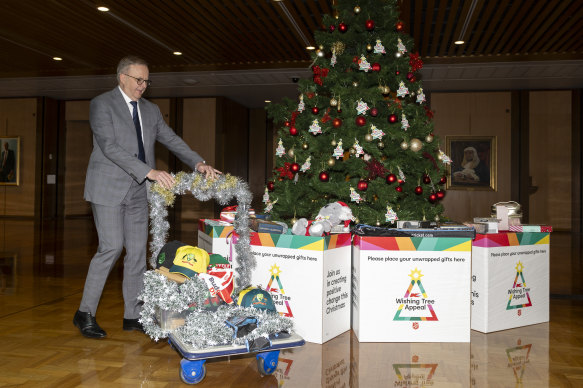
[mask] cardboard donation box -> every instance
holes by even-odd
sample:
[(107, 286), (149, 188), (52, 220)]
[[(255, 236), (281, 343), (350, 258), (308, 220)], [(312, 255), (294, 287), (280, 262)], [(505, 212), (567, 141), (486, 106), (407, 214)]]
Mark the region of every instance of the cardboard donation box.
[(549, 249), (550, 237), (549, 233), (520, 233), (502, 232), (495, 234), (477, 235), (472, 248), (472, 311), (471, 328), (485, 333), (549, 321)]
[[(271, 291), (278, 312), (293, 319), (296, 332), (307, 341), (321, 344), (349, 330), (350, 326), (350, 305), (351, 291), (350, 287), (351, 241), (351, 234), (335, 234), (324, 237), (300, 236), (285, 234), (251, 233), (250, 242), (251, 251), (258, 263), (252, 274), (251, 283)], [(235, 270), (238, 262), (233, 258), (232, 262)], [(234, 257), (237, 250), (232, 249)]]
[[(397, 237), (355, 236), (353, 250), (353, 284), (352, 327), (360, 342), (470, 342), (470, 335), (471, 239), (474, 233), (472, 228), (470, 232), (463, 233), (451, 232), (452, 237), (443, 237), (449, 234), (444, 230), (437, 234), (429, 231), (414, 235), (440, 236), (442, 237)], [(404, 231), (397, 229), (396, 233), (402, 236)]]
[(198, 242), (198, 247), (201, 248), (210, 253), (214, 253), (219, 254), (225, 257), (230, 257), (230, 251), (235, 249), (231, 245), (231, 239), (234, 228), (232, 224), (223, 221), (206, 219), (199, 219)]

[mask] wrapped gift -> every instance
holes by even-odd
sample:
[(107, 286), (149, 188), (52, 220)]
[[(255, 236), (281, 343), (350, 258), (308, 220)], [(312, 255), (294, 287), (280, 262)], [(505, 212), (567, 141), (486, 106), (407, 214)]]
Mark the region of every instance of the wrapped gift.
[(531, 233), (537, 233), (539, 232), (548, 233), (552, 232), (552, 226), (546, 225), (513, 225), (508, 227), (510, 232)]
[[(223, 208), (221, 212), (220, 213), (220, 220), (232, 223), (234, 221), (237, 211), (237, 206), (229, 206), (224, 208)], [(248, 214), (249, 212), (249, 216), (253, 216), (256, 214), (255, 213), (254, 209), (249, 209)]]

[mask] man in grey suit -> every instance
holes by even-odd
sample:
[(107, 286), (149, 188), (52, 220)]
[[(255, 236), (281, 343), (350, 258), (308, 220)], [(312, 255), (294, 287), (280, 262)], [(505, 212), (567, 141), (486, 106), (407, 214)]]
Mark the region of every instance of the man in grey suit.
[(90, 105), (90, 121), (94, 145), (87, 170), (84, 197), (90, 202), (99, 239), (98, 251), (91, 260), (80, 305), (72, 321), (86, 338), (103, 338), (107, 334), (97, 323), (95, 315), (107, 277), (125, 247), (126, 255), (124, 259), (123, 282), (124, 314), (123, 329), (144, 331), (138, 320), (141, 307), (137, 297), (142, 287), (143, 275), (147, 268), (146, 264), (148, 229), (148, 210), (146, 181), (156, 181), (168, 189), (173, 185), (174, 179), (168, 172), (155, 169), (154, 147), (156, 140), (163, 144), (193, 170), (204, 174), (208, 178), (215, 179), (220, 172), (209, 165), (179, 137), (165, 122), (157, 106), (141, 97), (150, 84), (148, 64), (142, 59), (131, 55), (120, 60), (117, 70), (118, 87), (93, 99)]

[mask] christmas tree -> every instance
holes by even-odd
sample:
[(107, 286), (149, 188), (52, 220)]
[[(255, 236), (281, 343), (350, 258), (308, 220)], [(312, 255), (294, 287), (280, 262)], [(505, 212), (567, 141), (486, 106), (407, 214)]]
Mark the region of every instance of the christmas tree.
[(324, 15), (322, 30), (314, 32), (318, 48), (313, 53), (312, 78), (299, 80), (299, 100), (286, 99), (282, 104), (271, 104), (267, 112), (278, 128), (276, 158), (273, 181), (268, 181), (263, 201), (274, 219), (290, 221), (300, 217), (314, 218), (322, 206), (335, 201), (342, 201), (349, 205), (358, 223), (392, 226), (395, 220), (438, 220), (444, 208), (438, 202), (444, 195), (445, 165), (450, 160), (440, 151), (438, 141), (433, 134), (432, 112), (428, 109), (419, 74), (423, 62), (413, 50), (413, 39), (403, 31), (396, 0), (363, 0), (356, 6), (354, 1), (338, 0), (333, 15)]

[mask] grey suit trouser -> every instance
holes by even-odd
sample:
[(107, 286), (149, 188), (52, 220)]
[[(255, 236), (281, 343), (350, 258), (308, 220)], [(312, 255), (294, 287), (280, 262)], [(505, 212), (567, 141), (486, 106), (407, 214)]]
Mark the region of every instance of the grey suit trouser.
[(141, 307), (137, 297), (143, 287), (143, 274), (147, 269), (147, 265), (148, 211), (146, 183), (139, 185), (132, 181), (132, 185), (121, 204), (114, 206), (107, 206), (91, 203), (95, 225), (97, 230), (99, 241), (98, 251), (91, 260), (79, 310), (83, 312), (89, 312), (95, 316), (106, 280), (125, 246), (126, 254), (124, 261), (123, 279), (124, 319), (138, 319)]

